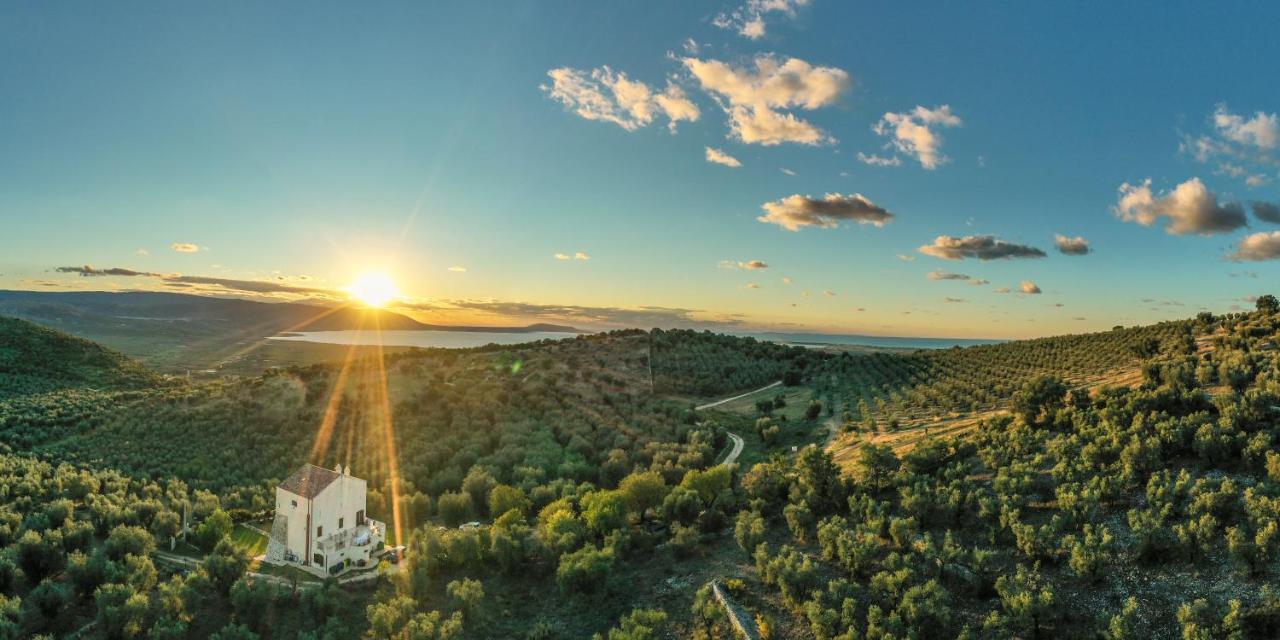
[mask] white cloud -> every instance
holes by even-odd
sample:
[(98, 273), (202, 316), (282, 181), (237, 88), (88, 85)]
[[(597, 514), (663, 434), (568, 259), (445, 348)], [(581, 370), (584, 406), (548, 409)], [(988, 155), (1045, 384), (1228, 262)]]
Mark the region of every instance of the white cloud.
[(1255, 188), (1270, 182), (1280, 161), (1276, 154), (1280, 144), (1280, 115), (1256, 110), (1252, 116), (1232, 113), (1225, 104), (1219, 104), (1208, 119), (1209, 128), (1207, 132), (1196, 136), (1183, 134), (1179, 147), (1181, 152), (1190, 155), (1196, 160), (1214, 167), (1214, 173), (1244, 180), (1246, 187)]
[(1090, 244), (1085, 238), (1078, 236), (1073, 238), (1065, 236), (1061, 234), (1055, 234), (1055, 246), (1058, 251), (1065, 255), (1085, 255), (1091, 252), (1091, 248)]
[(201, 250), (197, 244), (191, 243), (173, 243), (169, 246), (173, 251), (181, 253), (195, 253)]
[(759, 284), (753, 283), (748, 283), (745, 288), (752, 289), (759, 289), (761, 288)]
[(723, 269), (738, 270), (761, 270), (769, 268), (769, 265), (763, 261), (759, 260), (736, 261), (732, 260), (722, 260), (718, 266)]
[(896, 167), (901, 165), (901, 158), (895, 155), (891, 156), (882, 156), (875, 154), (870, 155), (859, 152), (857, 155), (858, 160), (866, 164), (874, 166), (891, 167)]
[(833, 297), (837, 295), (834, 291), (828, 290), (824, 290), (823, 293), (824, 295), (829, 297)]
[(448, 271), (458, 273), (466, 272), (468, 270), (462, 266), (452, 266), (448, 268)]
[(1041, 288), (1032, 281), (1022, 281), (1020, 285), (1020, 291), (1025, 294), (1038, 294), (1042, 293)]
[(788, 142), (811, 145), (834, 142), (833, 138), (812, 124), (780, 109), (797, 108), (813, 110), (834, 104), (849, 88), (851, 83), (847, 72), (833, 67), (815, 67), (800, 59), (792, 58), (781, 61), (771, 55), (759, 55), (754, 60), (754, 69), (735, 67), (721, 61), (684, 58), (682, 62), (704, 90), (713, 95), (728, 115), (731, 136), (745, 143), (770, 146)]
[(727, 13), (718, 14), (712, 21), (713, 25), (719, 28), (734, 31), (740, 35), (752, 40), (762, 39), (767, 33), (766, 19), (773, 14), (779, 14), (789, 18), (794, 18), (797, 8), (808, 5), (808, 0), (747, 0), (746, 4)]
[(570, 261), (574, 260), (581, 261), (585, 261), (590, 260), (590, 255), (584, 252), (577, 252), (573, 254), (559, 253), (554, 254), (554, 259), (561, 261)]
[(926, 274), (927, 279), (932, 280), (957, 280), (966, 281), (971, 280), (971, 276), (964, 274), (954, 273), (937, 270)]
[(1230, 260), (1239, 261), (1260, 261), (1280, 258), (1280, 230), (1271, 232), (1261, 232), (1252, 234), (1240, 240), (1235, 251), (1227, 256)]
[(979, 235), (956, 237), (943, 235), (936, 237), (932, 244), (922, 246), (917, 249), (921, 253), (948, 260), (962, 260), (966, 258), (974, 258), (984, 261), (1000, 259), (1025, 258), (1043, 258), (1046, 254), (1038, 248), (1008, 242), (990, 235)]
[(780, 168), (780, 171), (784, 174), (790, 176), (795, 176), (796, 174), (794, 171), (788, 168)]
[(801, 227), (838, 228), (840, 221), (854, 221), (860, 224), (872, 224), (880, 228), (892, 220), (893, 214), (872, 202), (861, 194), (841, 194), (829, 193), (820, 199), (805, 195), (796, 194), (762, 205), (767, 215), (757, 217), (759, 221), (778, 225), (790, 231), (798, 231)]
[(911, 111), (899, 113), (885, 113), (873, 127), (873, 131), (879, 135), (889, 136), (890, 140), (886, 147), (916, 158), (923, 167), (931, 170), (950, 160), (941, 153), (942, 137), (935, 129), (962, 126), (962, 120), (952, 112), (949, 105), (942, 105), (934, 109), (918, 106)]
[(1151, 188), (1151, 180), (1147, 179), (1136, 185), (1124, 182), (1119, 189), (1119, 200), (1113, 210), (1120, 219), (1149, 227), (1163, 217), (1169, 220), (1165, 230), (1170, 234), (1179, 235), (1195, 234), (1208, 235), (1232, 231), (1247, 224), (1243, 206), (1236, 202), (1219, 203), (1217, 197), (1196, 177), (1177, 185), (1171, 192), (1156, 195)]
[(667, 118), (669, 128), (674, 131), (679, 121), (697, 121), (701, 112), (679, 86), (669, 82), (663, 92), (656, 92), (643, 82), (630, 79), (624, 72), (615, 72), (607, 65), (588, 71), (565, 67), (549, 70), (548, 75), (552, 80), (552, 86), (541, 85), (542, 90), (584, 119), (611, 122), (631, 132), (649, 124), (660, 114)]
[(144, 256), (144, 257), (149, 255), (149, 251), (148, 250), (143, 248), (140, 248), (135, 251), (136, 255), (140, 256)]
[(1268, 114), (1258, 110), (1251, 119), (1230, 112), (1225, 104), (1220, 104), (1216, 108), (1212, 118), (1214, 126), (1223, 137), (1231, 141), (1264, 149), (1274, 149), (1280, 141), (1280, 121), (1275, 113)]
[(707, 162), (713, 163), (735, 168), (743, 166), (738, 159), (719, 149), (710, 147), (705, 147), (705, 157)]

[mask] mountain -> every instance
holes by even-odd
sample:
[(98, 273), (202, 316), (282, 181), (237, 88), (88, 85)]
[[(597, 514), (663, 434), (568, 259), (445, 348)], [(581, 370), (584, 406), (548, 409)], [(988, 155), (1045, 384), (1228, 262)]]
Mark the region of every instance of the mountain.
[(145, 388), (156, 384), (159, 378), (124, 355), (89, 341), (18, 319), (0, 316), (0, 398), (72, 387), (103, 389)]
[(228, 356), (253, 347), (267, 337), (287, 332), (344, 330), (377, 327), (383, 330), (421, 330), (520, 333), (549, 331), (581, 332), (575, 328), (540, 323), (523, 327), (481, 327), (426, 324), (392, 311), (348, 305), (336, 306), (286, 302), (274, 303), (163, 292), (49, 292), (0, 290), (0, 314), (21, 318), (100, 343), (138, 359), (157, 370), (177, 372), (213, 368)]

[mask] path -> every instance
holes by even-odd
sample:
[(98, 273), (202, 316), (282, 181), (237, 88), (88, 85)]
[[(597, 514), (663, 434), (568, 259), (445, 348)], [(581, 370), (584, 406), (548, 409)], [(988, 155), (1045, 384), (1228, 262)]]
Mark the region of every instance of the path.
[[(397, 573), (403, 570), (407, 563), (399, 562), (383, 572), (372, 569), (348, 573), (337, 579), (338, 584), (350, 584), (364, 582), (376, 579), (380, 575), (388, 575)], [(322, 586), (323, 582), (318, 580), (299, 580), (295, 581), (282, 576), (251, 571), (246, 571), (245, 575), (281, 586), (302, 589)], [(201, 560), (173, 553), (157, 550), (153, 553), (157, 559), (192, 568), (196, 568), (202, 565)]]
[(702, 410), (711, 408), (761, 392), (781, 385), (783, 381), (777, 381), (764, 387), (728, 398), (705, 404), (695, 407), (695, 410)]
[[(734, 464), (744, 449), (745, 443), (742, 437), (732, 432), (726, 432), (732, 442), (731, 448), (727, 456), (718, 464)], [(728, 398), (697, 406), (694, 410), (702, 410), (711, 408), (763, 391), (782, 385), (782, 381), (777, 381), (764, 387)]]
[(725, 465), (735, 463), (744, 448), (744, 441), (742, 437), (732, 432), (725, 432), (732, 441), (731, 449), (727, 456), (719, 464)]

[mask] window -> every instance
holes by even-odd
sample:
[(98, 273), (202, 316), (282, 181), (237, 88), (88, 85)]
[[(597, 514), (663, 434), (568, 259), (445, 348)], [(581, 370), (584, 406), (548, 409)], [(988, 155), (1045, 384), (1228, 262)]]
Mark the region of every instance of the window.
[(323, 567), (325, 566), (325, 562), (323, 554), (317, 553), (313, 555), (313, 564)]
[(316, 531), (316, 537), (319, 538), (323, 536), (323, 527), (321, 526), (317, 526)]
[(291, 500), (291, 506), (295, 508), (298, 506), (297, 501), (295, 500)]
[(338, 521), (338, 529), (341, 529), (340, 530), (344, 528), (344, 518), (340, 517)]
[(364, 510), (358, 510), (356, 513), (356, 522), (357, 526), (364, 524), (365, 520), (365, 514)]

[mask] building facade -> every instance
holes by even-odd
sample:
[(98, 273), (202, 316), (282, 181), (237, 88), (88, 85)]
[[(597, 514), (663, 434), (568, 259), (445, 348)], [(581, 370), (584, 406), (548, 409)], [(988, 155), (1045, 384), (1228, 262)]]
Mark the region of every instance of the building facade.
[(328, 573), (334, 573), (351, 566), (359, 567), (373, 563), (383, 548), (385, 525), (366, 516), (366, 480), (350, 476), (349, 469), (338, 465), (332, 470), (308, 464), (299, 469), (276, 487), (275, 515), (266, 560), (277, 564), (294, 564)]

